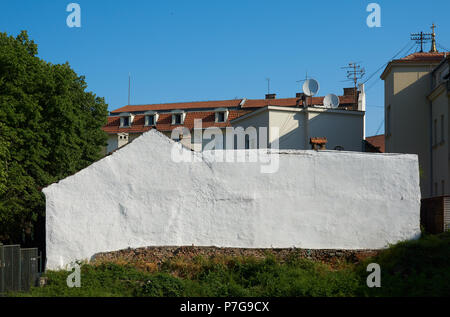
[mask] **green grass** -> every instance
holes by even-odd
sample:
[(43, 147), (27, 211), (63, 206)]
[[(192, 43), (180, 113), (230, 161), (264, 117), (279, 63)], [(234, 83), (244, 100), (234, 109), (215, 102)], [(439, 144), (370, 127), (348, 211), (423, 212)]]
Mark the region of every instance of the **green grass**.
[[(373, 258), (369, 258), (360, 263), (354, 264), (342, 262), (332, 266), (292, 256), (286, 261), (282, 262), (272, 256), (268, 256), (263, 260), (249, 257), (217, 257), (209, 259), (199, 257), (189, 260), (179, 258), (165, 262), (159, 267), (150, 264), (145, 269), (140, 265), (111, 263), (89, 264), (81, 265), (81, 288), (67, 288), (66, 279), (69, 273), (65, 271), (50, 271), (46, 273), (49, 284), (41, 288), (34, 288), (28, 293), (19, 293), (14, 296), (186, 296), (190, 297), (203, 296), (245, 296), (372, 296), (450, 296), (450, 232), (435, 236), (427, 235), (416, 241), (402, 242), (391, 247)], [(366, 270), (367, 265), (374, 262), (381, 266), (381, 288), (370, 289), (366, 285), (366, 279), (369, 274)]]

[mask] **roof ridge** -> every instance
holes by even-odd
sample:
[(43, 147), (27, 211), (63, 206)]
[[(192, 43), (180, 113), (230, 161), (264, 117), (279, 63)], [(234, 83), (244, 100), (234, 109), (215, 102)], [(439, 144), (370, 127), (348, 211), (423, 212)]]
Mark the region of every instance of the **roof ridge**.
[(234, 101), (243, 101), (241, 100), (245, 98), (240, 98), (236, 99), (229, 99), (217, 100), (213, 100), (193, 101), (183, 101), (173, 102), (155, 103), (135, 104), (128, 104), (121, 107), (120, 108), (128, 106), (140, 106), (159, 105), (170, 105), (184, 103), (198, 103), (215, 102)]

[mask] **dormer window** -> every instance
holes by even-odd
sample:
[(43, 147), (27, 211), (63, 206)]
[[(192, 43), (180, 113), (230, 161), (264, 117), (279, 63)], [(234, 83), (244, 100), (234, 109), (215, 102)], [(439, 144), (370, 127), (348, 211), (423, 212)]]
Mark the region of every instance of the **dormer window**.
[(215, 111), (215, 122), (218, 123), (222, 123), (227, 121), (228, 119), (228, 113), (229, 113), (228, 109), (224, 108), (217, 108)]
[(172, 125), (177, 125), (184, 124), (184, 121), (186, 113), (183, 112), (185, 111), (179, 110), (176, 110), (172, 111)]
[(158, 113), (157, 113), (153, 111), (148, 111), (146, 112), (145, 113), (145, 126), (152, 126), (156, 125), (159, 116)]
[(120, 127), (130, 127), (133, 121), (134, 116), (132, 114), (128, 113), (123, 113), (119, 115), (120, 117)]
[(181, 124), (182, 120), (182, 114), (174, 114), (173, 117), (174, 124)]

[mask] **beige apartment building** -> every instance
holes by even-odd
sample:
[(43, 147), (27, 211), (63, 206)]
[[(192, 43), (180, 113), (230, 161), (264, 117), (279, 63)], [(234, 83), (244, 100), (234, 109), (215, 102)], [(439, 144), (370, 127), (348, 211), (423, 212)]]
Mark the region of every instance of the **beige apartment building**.
[(385, 81), (385, 144), (386, 152), (397, 153), (411, 153), (418, 154), (421, 174), (421, 192), (423, 198), (446, 195), (450, 195), (450, 185), (449, 164), (450, 155), (448, 143), (450, 139), (449, 130), (449, 96), (450, 92), (449, 79), (449, 66), (450, 60), (446, 53), (437, 52), (434, 46), (430, 52), (418, 52), (390, 62), (380, 77)]

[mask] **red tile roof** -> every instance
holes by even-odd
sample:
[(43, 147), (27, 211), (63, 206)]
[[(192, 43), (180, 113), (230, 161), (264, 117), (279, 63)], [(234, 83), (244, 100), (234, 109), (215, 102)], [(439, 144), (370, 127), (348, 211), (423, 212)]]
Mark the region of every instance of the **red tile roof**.
[[(251, 112), (251, 110), (229, 110), (228, 122), (218, 123), (215, 122), (215, 112), (211, 111), (191, 112), (187, 112), (183, 125), (172, 125), (172, 113), (161, 113), (155, 127), (159, 131), (170, 131), (177, 127), (182, 126), (186, 127), (191, 131), (194, 127), (194, 119), (202, 119), (202, 128), (206, 128), (214, 126), (217, 127), (226, 127), (231, 126), (230, 121)], [(145, 115), (136, 115), (132, 123), (131, 127), (120, 127), (120, 117), (116, 117), (112, 116), (108, 117), (108, 123), (101, 129), (108, 133), (118, 133), (122, 132), (131, 133), (143, 133), (153, 128), (151, 127), (145, 126)]]
[(116, 114), (124, 112), (130, 112), (155, 110), (164, 110), (168, 111), (176, 109), (202, 109), (209, 108), (209, 109), (225, 107), (238, 107), (242, 99), (236, 99), (232, 100), (211, 101), (189, 102), (172, 103), (160, 104), (136, 105), (129, 105), (119, 108), (110, 112), (113, 114)]
[(383, 133), (382, 135), (378, 135), (369, 137), (366, 138), (366, 141), (376, 148), (378, 148), (383, 154), (385, 151), (385, 137)]
[(444, 52), (438, 52), (434, 53), (430, 52), (417, 52), (395, 61), (404, 62), (412, 61), (417, 62), (429, 62), (427, 61), (435, 62), (439, 62), (444, 58), (445, 54)]
[(431, 64), (429, 65), (439, 64), (443, 59), (446, 53), (442, 52), (434, 52), (436, 53), (428, 52), (416, 52), (400, 59), (393, 60), (389, 62), (380, 77), (383, 80), (387, 74), (392, 66), (393, 65), (406, 65), (413, 64), (411, 65), (418, 64)]
[[(183, 125), (172, 125), (172, 114), (169, 112), (160, 112), (158, 120), (156, 124), (156, 129), (160, 131), (170, 131), (178, 126), (184, 126), (191, 130), (194, 126), (194, 119), (202, 119), (202, 124), (203, 128), (214, 126), (219, 127), (231, 126), (229, 122), (239, 117), (249, 113), (258, 108), (269, 106), (277, 106), (288, 107), (303, 106), (302, 100), (298, 98), (281, 98), (277, 99), (246, 99), (242, 107), (240, 107), (242, 99), (215, 101), (189, 102), (160, 104), (138, 105), (128, 105), (112, 111), (107, 123), (102, 129), (108, 133), (118, 133), (122, 132), (133, 133), (141, 133), (150, 130), (152, 127), (145, 126), (145, 115), (141, 113), (149, 110), (160, 111), (169, 111), (178, 109), (185, 110), (192, 110), (186, 112), (186, 117)], [(131, 127), (120, 127), (120, 117), (114, 116), (124, 112), (141, 112), (135, 115)], [(211, 111), (216, 108), (229, 108), (228, 122), (223, 123), (215, 123), (215, 112)], [(345, 95), (339, 97), (342, 108), (353, 108), (354, 104), (354, 95)], [(312, 101), (314, 105), (322, 105), (324, 97), (313, 97)], [(308, 97), (307, 104), (311, 102)]]

